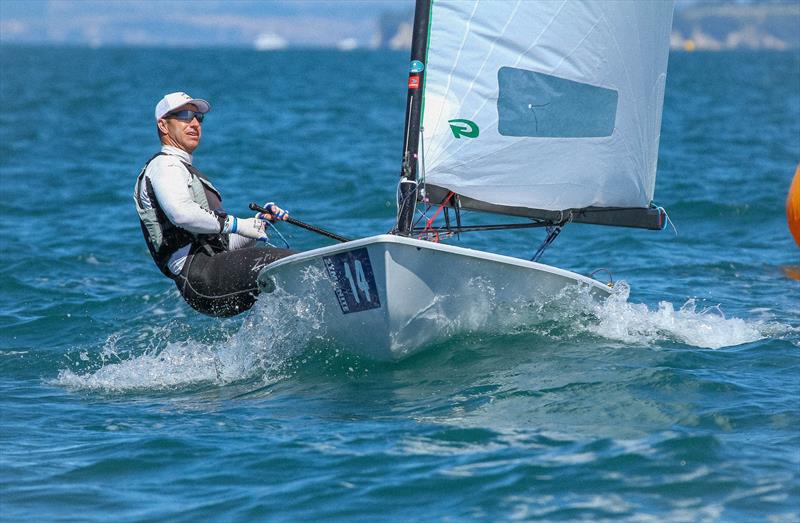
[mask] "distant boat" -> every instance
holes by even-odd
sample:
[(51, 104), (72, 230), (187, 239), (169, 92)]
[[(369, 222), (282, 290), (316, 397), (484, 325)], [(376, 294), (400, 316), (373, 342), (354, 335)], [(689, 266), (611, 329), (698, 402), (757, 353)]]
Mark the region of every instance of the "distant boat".
[(285, 49), (288, 45), (285, 39), (274, 33), (261, 33), (256, 39), (254, 43), (255, 49), (261, 51), (267, 51)]
[[(655, 182), (673, 2), (539, 2), (456, 0), (417, 0), (408, 84), (404, 142), (396, 224), (390, 234), (364, 238), (289, 256), (264, 267), (258, 279), (263, 292), (282, 291), (319, 302), (326, 335), (349, 350), (375, 359), (398, 360), (461, 331), (504, 322), (509, 310), (552, 306), (569, 287), (580, 287), (602, 299), (612, 292), (609, 284), (536, 262), (567, 224), (582, 223), (661, 230), (666, 224), (666, 212), (652, 204)], [(545, 227), (548, 235), (530, 261), (438, 243), (440, 239), (468, 231)], [(518, 217), (513, 223), (466, 225), (464, 210)], [(444, 226), (432, 225), (441, 213)]]
[(350, 51), (354, 50), (358, 48), (358, 41), (354, 38), (347, 38), (338, 42), (336, 47), (341, 51)]

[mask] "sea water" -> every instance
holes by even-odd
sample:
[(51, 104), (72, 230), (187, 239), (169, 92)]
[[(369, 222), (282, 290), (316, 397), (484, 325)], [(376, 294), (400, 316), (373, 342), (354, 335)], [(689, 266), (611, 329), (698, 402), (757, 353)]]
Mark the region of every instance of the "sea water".
[[(541, 261), (584, 274), (610, 268), (617, 291), (600, 303), (577, 291), (560, 307), (519, 306), (502, 325), (478, 325), (397, 364), (358, 358), (327, 340), (317, 300), (275, 293), (260, 300), (250, 314), (224, 321), (200, 316), (185, 305), (173, 285), (155, 269), (141, 236), (131, 197), (135, 176), (158, 145), (152, 111), (162, 94), (181, 89), (213, 103), (194, 162), (222, 189), (226, 209), (245, 216), (248, 202), (275, 200), (300, 219), (354, 237), (387, 232), (393, 225), (405, 106), (407, 53), (303, 50), (261, 53), (244, 50), (55, 49), (2, 46), (0, 50), (0, 148), (2, 257), (0, 284), (0, 518), (4, 521), (617, 521), (800, 521), (800, 251), (786, 230), (785, 194), (800, 157), (800, 55), (796, 53), (676, 53), (670, 57), (655, 202), (668, 210), (672, 225), (664, 232), (569, 225)], [(540, 232), (510, 231), (464, 234), (455, 244), (529, 258), (542, 239)], [(292, 249), (302, 250), (331, 242), (285, 224), (278, 229)]]

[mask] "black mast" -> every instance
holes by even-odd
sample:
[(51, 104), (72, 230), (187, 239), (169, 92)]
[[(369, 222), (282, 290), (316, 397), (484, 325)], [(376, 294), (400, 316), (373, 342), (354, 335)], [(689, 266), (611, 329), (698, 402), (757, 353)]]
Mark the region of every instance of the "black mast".
[(411, 51), (406, 112), (403, 157), (399, 190), (399, 200), (396, 232), (407, 237), (411, 232), (413, 219), (417, 201), (417, 175), (418, 153), (423, 87), (425, 73), (431, 0), (416, 0), (415, 16), (414, 20)]

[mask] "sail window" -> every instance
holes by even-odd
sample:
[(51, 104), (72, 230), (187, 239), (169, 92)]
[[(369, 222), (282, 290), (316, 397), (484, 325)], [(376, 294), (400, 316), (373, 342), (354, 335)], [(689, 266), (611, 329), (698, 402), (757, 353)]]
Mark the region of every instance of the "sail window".
[(599, 87), (538, 72), (510, 67), (501, 67), (498, 72), (499, 94), (497, 104), (499, 133), (504, 136), (527, 137), (576, 138), (611, 136), (615, 127), (618, 94), (616, 90)]

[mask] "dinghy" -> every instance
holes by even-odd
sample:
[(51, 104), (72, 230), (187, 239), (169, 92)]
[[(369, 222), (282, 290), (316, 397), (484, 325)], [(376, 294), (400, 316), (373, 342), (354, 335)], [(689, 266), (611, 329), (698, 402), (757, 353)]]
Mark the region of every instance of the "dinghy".
[[(671, 1), (656, 2), (417, 0), (415, 13), (396, 224), (389, 233), (291, 255), (265, 267), (258, 277), (263, 293), (280, 291), (318, 303), (326, 338), (354, 353), (381, 360), (399, 360), (461, 331), (485, 328), (519, 306), (556, 302), (567, 288), (579, 287), (601, 299), (613, 291), (608, 283), (536, 262), (565, 226), (578, 223), (660, 230), (666, 225), (666, 213), (653, 200), (673, 6)], [(440, 240), (469, 231), (545, 227), (547, 236), (530, 261), (443, 244)], [(477, 214), (506, 215), (501, 224), (471, 224), (464, 221)]]

